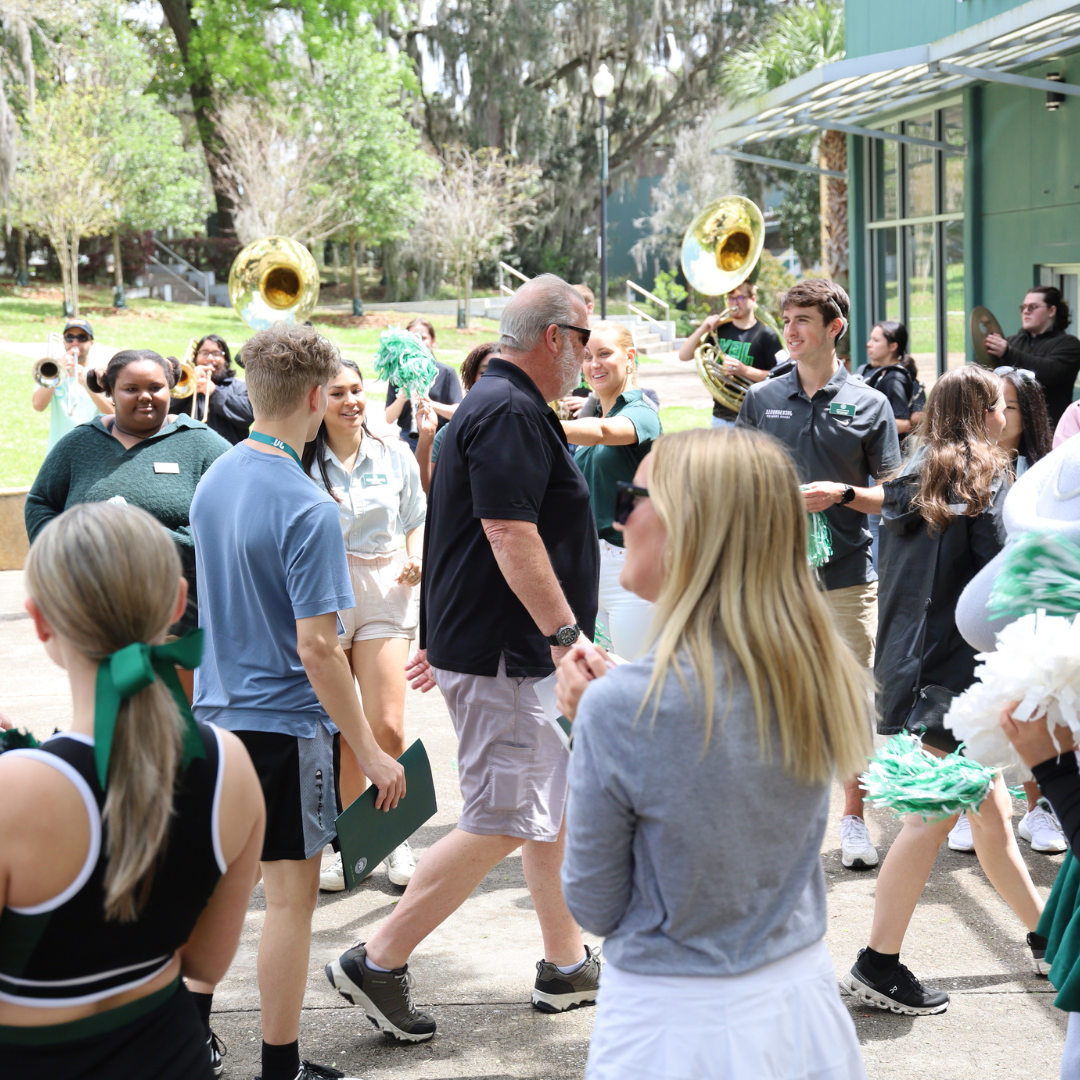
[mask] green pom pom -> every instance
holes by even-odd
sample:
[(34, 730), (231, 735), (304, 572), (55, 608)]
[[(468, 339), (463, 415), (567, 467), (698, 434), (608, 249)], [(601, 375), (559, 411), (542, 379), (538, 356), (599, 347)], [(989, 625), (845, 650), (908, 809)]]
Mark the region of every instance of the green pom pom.
[(938, 821), (964, 810), (977, 810), (991, 790), (996, 772), (960, 755), (959, 750), (942, 759), (925, 751), (920, 740), (904, 732), (893, 737), (871, 758), (867, 769), (860, 779), (867, 801), (893, 810), (896, 817), (915, 813), (927, 821)]
[(1043, 609), (1047, 614), (1071, 616), (1080, 611), (1080, 546), (1056, 532), (1033, 532), (1024, 535), (1013, 545), (995, 579), (987, 610), (992, 617), (1012, 616), (1016, 618)]
[(412, 395), (425, 395), (437, 376), (437, 368), (432, 354), (414, 334), (395, 326), (389, 328), (380, 334), (379, 345), (374, 364), (377, 375)]
[(0, 731), (0, 753), (10, 750), (21, 749), (35, 749), (40, 745), (31, 733), (20, 729), (12, 728)]

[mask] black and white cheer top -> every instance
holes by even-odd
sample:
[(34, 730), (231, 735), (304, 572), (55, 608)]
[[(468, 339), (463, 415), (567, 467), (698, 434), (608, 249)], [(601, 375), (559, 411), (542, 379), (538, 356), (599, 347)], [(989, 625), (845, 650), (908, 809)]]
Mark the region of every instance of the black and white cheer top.
[(149, 896), (137, 919), (131, 922), (107, 921), (104, 914), (104, 881), (108, 832), (101, 819), (106, 796), (98, 783), (92, 738), (71, 732), (55, 735), (40, 748), (12, 750), (7, 753), (39, 760), (63, 773), (82, 795), (90, 821), (90, 845), (84, 865), (69, 887), (48, 901), (27, 908), (5, 907), (0, 911), (0, 1000), (26, 1006), (59, 1007), (92, 1003), (147, 983), (164, 970), (189, 937), (226, 867), (219, 840), (219, 811), (224, 764), (220, 732), (211, 725), (198, 724), (207, 757), (192, 759), (177, 777), (172, 817), (165, 846), (154, 872)]

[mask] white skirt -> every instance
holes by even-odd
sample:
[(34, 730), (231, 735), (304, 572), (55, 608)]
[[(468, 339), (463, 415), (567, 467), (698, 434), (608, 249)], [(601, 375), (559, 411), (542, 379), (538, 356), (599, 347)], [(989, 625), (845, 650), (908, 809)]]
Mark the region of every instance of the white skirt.
[(604, 966), (585, 1080), (867, 1080), (853, 1022), (841, 1000), (830, 956), (822, 941), (745, 975), (727, 977), (649, 976), (626, 972), (608, 963)]

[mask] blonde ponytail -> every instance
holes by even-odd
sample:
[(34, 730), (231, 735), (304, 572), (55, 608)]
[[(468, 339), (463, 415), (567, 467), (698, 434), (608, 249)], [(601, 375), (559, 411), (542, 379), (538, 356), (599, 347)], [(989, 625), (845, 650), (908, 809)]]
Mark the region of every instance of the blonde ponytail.
[[(90, 502), (72, 508), (46, 525), (33, 544), (26, 565), (27, 589), (53, 630), (92, 660), (100, 660), (129, 644), (161, 642), (173, 617), (182, 567), (170, 535), (151, 515), (136, 507)], [(105, 880), (105, 918), (122, 922), (134, 921), (148, 897), (156, 862), (163, 853), (173, 806), (173, 791), (181, 752), (183, 723), (177, 706), (166, 686), (159, 680), (121, 702), (116, 721), (109, 767), (104, 816), (108, 834)]]

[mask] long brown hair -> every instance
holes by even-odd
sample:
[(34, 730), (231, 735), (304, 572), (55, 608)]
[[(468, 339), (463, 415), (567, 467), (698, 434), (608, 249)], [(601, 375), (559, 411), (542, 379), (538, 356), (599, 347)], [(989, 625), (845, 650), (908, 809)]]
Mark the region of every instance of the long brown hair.
[[(76, 505), (50, 522), (36, 538), (26, 561), (27, 590), (52, 628), (91, 660), (100, 660), (135, 642), (158, 643), (163, 639), (175, 610), (182, 568), (174, 543), (162, 525), (145, 511), (133, 506), (96, 502)], [(181, 756), (183, 721), (170, 691), (159, 679), (120, 703), (111, 751), (103, 819), (108, 826), (107, 861), (104, 879), (106, 919), (125, 922), (134, 920), (148, 897), (155, 864), (165, 845), (173, 804), (173, 788)]]
[(920, 430), (920, 449), (925, 455), (920, 469), (918, 490), (913, 502), (934, 533), (944, 530), (958, 513), (949, 504), (964, 503), (963, 515), (976, 516), (986, 510), (992, 501), (995, 483), (1008, 467), (1008, 454), (989, 439), (985, 416), (1003, 396), (1003, 382), (996, 374), (976, 365), (966, 365), (947, 372), (938, 379), (930, 393)]
[(794, 465), (784, 449), (768, 435), (743, 429), (695, 429), (658, 439), (650, 457), (649, 495), (667, 534), (663, 555), (663, 575), (652, 627), (656, 655), (642, 710), (653, 696), (654, 716), (669, 671), (688, 688), (685, 660), (704, 701), (703, 720), (705, 748), (712, 737), (716, 692), (714, 651), (718, 643), (742, 667), (753, 702), (762, 761), (772, 759), (775, 730), (783, 769), (799, 782), (826, 783), (835, 770), (844, 778), (861, 772), (871, 748), (867, 674), (842, 640), (807, 563), (807, 517)]

